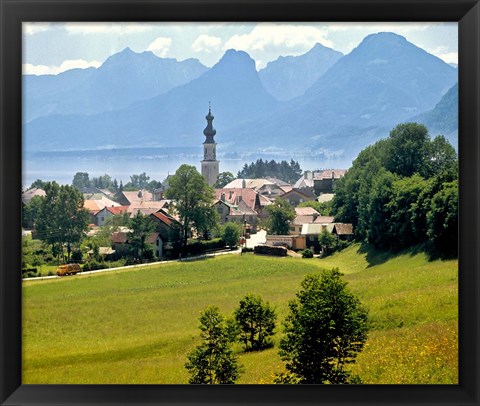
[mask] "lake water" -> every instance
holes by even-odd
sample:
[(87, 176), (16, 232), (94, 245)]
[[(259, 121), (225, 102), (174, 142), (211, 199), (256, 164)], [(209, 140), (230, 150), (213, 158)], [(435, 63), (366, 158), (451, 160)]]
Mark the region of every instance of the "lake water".
[[(131, 175), (145, 172), (151, 179), (162, 181), (170, 174), (174, 174), (181, 164), (194, 165), (200, 172), (200, 162), (202, 158), (201, 150), (190, 150), (181, 153), (173, 152), (149, 153), (145, 150), (123, 151), (110, 151), (52, 152), (37, 154), (25, 154), (23, 161), (23, 187), (29, 187), (37, 178), (46, 181), (56, 181), (61, 184), (71, 184), (76, 172), (88, 172), (91, 178), (107, 174), (118, 181), (122, 180), (124, 184), (130, 181)], [(280, 161), (293, 159), (298, 162), (303, 170), (308, 170), (331, 168), (348, 168), (351, 163), (322, 157), (306, 156), (289, 156), (285, 154), (252, 154), (247, 155), (231, 154), (218, 157), (220, 164), (220, 172), (228, 171), (236, 175), (243, 166), (259, 159)]]

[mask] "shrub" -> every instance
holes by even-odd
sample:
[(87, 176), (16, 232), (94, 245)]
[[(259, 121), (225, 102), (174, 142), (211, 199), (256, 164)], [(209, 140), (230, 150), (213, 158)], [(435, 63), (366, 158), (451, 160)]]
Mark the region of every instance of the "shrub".
[(222, 232), (222, 238), (226, 245), (227, 245), (232, 248), (236, 247), (238, 244), (240, 237), (242, 233), (242, 227), (240, 224), (236, 223), (229, 222), (224, 225)]
[(287, 249), (284, 247), (280, 247), (264, 245), (257, 245), (259, 246), (255, 246), (254, 251), (255, 254), (260, 254), (278, 256), (287, 256)]
[(100, 263), (94, 260), (92, 260), (88, 262), (83, 266), (83, 271), (89, 271), (103, 269), (107, 268), (106, 264), (104, 263)]
[(305, 258), (313, 258), (313, 252), (309, 249), (305, 249), (302, 253), (302, 257)]
[(264, 303), (262, 298), (258, 295), (248, 294), (240, 301), (239, 306), (235, 311), (234, 316), (239, 329), (239, 341), (243, 343), (245, 351), (254, 351), (272, 347), (272, 343), (270, 339), (274, 332), (276, 319), (276, 315), (274, 310), (268, 302)]
[(78, 263), (79, 262), (82, 260), (82, 256), (83, 256), (81, 251), (79, 250), (74, 250), (71, 255), (71, 261), (74, 262)]

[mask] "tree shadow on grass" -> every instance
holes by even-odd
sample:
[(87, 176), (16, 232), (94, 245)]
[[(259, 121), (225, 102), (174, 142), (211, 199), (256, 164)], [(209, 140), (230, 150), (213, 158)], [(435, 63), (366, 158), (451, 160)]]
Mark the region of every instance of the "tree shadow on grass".
[(391, 250), (382, 250), (375, 248), (373, 245), (363, 242), (359, 246), (357, 253), (366, 255), (365, 257), (368, 263), (367, 268), (379, 265), (399, 256), (404, 255), (414, 256), (421, 253), (426, 254), (429, 261), (434, 261), (442, 258), (442, 260), (455, 258), (455, 256), (446, 256), (426, 244), (422, 244), (402, 250), (397, 251)]
[(402, 255), (407, 255), (414, 256), (420, 253), (425, 253), (425, 247), (421, 245), (402, 250), (394, 251), (396, 250), (383, 250), (375, 248), (373, 245), (363, 242), (360, 246), (357, 252), (360, 254), (366, 254), (365, 257), (368, 263), (368, 267), (376, 266), (384, 263), (392, 259)]

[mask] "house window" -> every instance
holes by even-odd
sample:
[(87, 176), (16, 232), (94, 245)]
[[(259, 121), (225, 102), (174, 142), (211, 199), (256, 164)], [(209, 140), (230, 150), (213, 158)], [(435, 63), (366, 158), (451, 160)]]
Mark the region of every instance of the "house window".
[(296, 229), (295, 227), (290, 227), (290, 231), (294, 232)]
[(105, 217), (103, 216), (100, 217), (101, 222), (105, 221)]
[(156, 241), (156, 245), (159, 246), (159, 240), (157, 239)]

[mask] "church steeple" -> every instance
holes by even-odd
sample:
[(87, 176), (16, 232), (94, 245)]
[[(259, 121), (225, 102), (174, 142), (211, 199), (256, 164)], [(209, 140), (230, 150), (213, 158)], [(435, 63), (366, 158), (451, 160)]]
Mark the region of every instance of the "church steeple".
[(214, 138), (216, 131), (213, 127), (212, 120), (213, 122), (214, 117), (211, 112), (211, 106), (209, 101), (209, 110), (207, 116), (205, 117), (207, 121), (207, 126), (202, 133), (206, 136), (206, 138), (203, 144), (204, 150), (204, 158), (201, 162), (201, 170), (202, 174), (209, 185), (212, 186), (214, 185), (217, 179), (219, 172), (219, 161), (216, 160), (216, 143)]
[(216, 131), (213, 127), (212, 120), (213, 122), (214, 117), (211, 113), (211, 106), (209, 101), (209, 111), (206, 117), (205, 117), (207, 121), (207, 126), (204, 130), (203, 132), (206, 137), (204, 144), (213, 144), (215, 143), (214, 138)]

